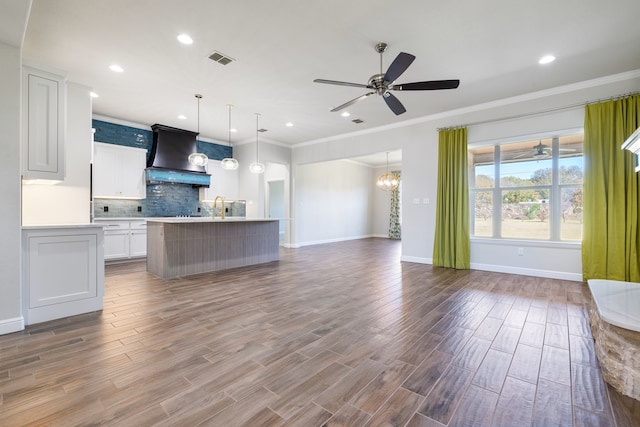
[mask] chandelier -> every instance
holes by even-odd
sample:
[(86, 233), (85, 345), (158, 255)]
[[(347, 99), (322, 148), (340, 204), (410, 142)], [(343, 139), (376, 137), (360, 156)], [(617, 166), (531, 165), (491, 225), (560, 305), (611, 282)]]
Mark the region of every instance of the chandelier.
[(394, 173), (389, 173), (389, 168), (388, 163), (389, 151), (386, 154), (386, 173), (381, 175), (377, 178), (376, 185), (378, 188), (384, 191), (391, 191), (395, 190), (399, 186), (400, 180), (397, 175), (393, 174)]

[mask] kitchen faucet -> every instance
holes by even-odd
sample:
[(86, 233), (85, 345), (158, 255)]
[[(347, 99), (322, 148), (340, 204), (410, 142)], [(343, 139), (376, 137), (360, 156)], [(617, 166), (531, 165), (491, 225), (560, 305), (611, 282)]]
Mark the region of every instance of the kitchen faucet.
[[(223, 197), (218, 195), (219, 196), (216, 196), (214, 200), (213, 206), (214, 210), (217, 206), (217, 201), (220, 200), (221, 202), (221, 219), (225, 219), (225, 210), (224, 199)], [(212, 216), (213, 219), (215, 216), (215, 211), (213, 211)]]

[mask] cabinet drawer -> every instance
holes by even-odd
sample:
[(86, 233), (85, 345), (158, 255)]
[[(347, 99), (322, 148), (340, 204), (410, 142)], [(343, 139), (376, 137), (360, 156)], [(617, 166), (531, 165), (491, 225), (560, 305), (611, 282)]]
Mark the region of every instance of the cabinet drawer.
[(147, 224), (145, 220), (141, 220), (139, 221), (131, 221), (130, 224), (130, 228), (133, 230), (146, 230), (147, 226)]
[(125, 230), (129, 230), (130, 226), (130, 222), (128, 221), (101, 221), (98, 223), (102, 225), (105, 232), (110, 231)]

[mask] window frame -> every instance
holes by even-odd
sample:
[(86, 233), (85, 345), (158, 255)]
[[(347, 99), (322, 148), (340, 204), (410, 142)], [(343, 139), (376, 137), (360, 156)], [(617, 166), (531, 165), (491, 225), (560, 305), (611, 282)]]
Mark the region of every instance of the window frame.
[[(481, 187), (476, 189), (475, 185), (476, 165), (470, 160), (469, 171), (470, 229), (470, 236), (472, 240), (478, 239), (484, 241), (492, 240), (507, 242), (531, 243), (535, 245), (542, 244), (554, 244), (570, 245), (581, 244), (581, 240), (562, 239), (562, 221), (563, 217), (562, 198), (565, 189), (578, 188), (583, 188), (583, 184), (570, 183), (560, 184), (560, 146), (559, 141), (561, 137), (571, 135), (584, 135), (583, 129), (569, 129), (561, 132), (543, 133), (528, 137), (505, 138), (480, 144), (469, 144), (469, 152), (476, 148), (493, 146), (493, 187), (489, 188)], [(501, 156), (501, 147), (511, 144), (534, 139), (552, 139), (551, 150), (551, 159), (552, 177), (551, 184), (544, 184), (531, 186), (503, 187), (500, 174)], [(545, 239), (539, 239), (516, 237), (502, 237), (503, 207), (503, 191), (536, 190), (549, 190), (549, 237)], [(492, 196), (491, 210), (492, 236), (475, 236), (475, 193), (489, 192)], [(584, 159), (584, 150), (581, 157)], [(584, 160), (582, 172), (584, 173)]]

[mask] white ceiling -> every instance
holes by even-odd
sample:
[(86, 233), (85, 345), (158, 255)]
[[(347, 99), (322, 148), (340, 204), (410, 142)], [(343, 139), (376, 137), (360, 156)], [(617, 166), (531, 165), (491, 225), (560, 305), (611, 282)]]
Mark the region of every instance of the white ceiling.
[[(191, 130), (197, 130), (196, 92), (204, 95), (200, 105), (200, 131), (203, 136), (226, 143), (228, 136), (228, 104), (233, 104), (232, 125), (239, 131), (231, 137), (234, 143), (255, 140), (255, 112), (261, 113), (260, 127), (268, 130), (259, 139), (291, 145), (398, 122), (450, 110), (640, 68), (640, 0), (540, 0), (536, 1), (478, 0), (314, 1), (286, 0), (256, 1), (184, 0), (34, 0), (23, 49), (23, 57), (67, 71), (70, 80), (90, 86), (101, 96), (94, 100), (94, 113), (147, 125), (158, 123)], [(401, 50), (418, 57), (397, 82), (402, 83), (426, 80), (461, 79), (461, 86), (455, 90), (395, 93), (408, 111), (396, 117), (379, 96), (372, 96), (348, 108), (349, 119), (328, 110), (364, 93), (366, 89), (313, 83), (315, 78), (364, 83), (379, 70), (379, 57), (373, 46), (380, 41), (390, 45), (384, 57), (384, 70)], [(215, 50), (236, 59), (225, 67), (206, 58)], [(176, 35), (187, 32), (195, 41), (188, 47), (177, 42)], [(541, 56), (551, 53), (558, 59), (545, 67), (536, 63)], [(107, 68), (115, 62), (124, 68), (124, 73), (114, 73)], [(365, 122), (356, 125), (350, 120), (358, 118)], [(179, 121), (179, 113), (189, 117)]]

